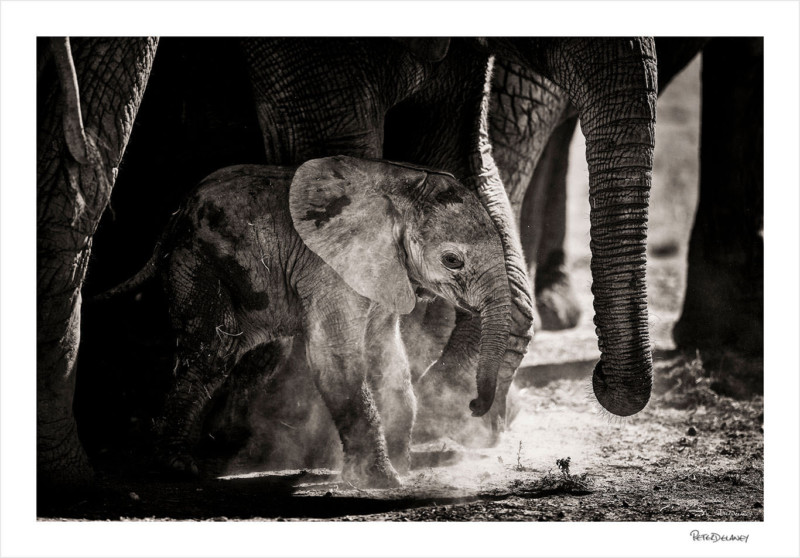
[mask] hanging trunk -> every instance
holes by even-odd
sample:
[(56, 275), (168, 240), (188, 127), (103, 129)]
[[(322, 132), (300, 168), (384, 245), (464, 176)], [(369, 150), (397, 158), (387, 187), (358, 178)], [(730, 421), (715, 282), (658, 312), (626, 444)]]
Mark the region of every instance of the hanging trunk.
[(473, 115), (479, 126), (473, 133), (469, 183), (473, 184), (481, 201), (497, 228), (503, 246), (510, 299), (508, 307), (509, 325), (508, 341), (504, 350), (503, 361), (498, 372), (498, 393), (502, 398), (502, 403), (492, 417), (493, 432), (497, 434), (505, 426), (506, 398), (515, 374), (525, 354), (532, 336), (533, 316), (532, 294), (514, 212), (492, 156), (488, 130), (489, 95), (492, 79), (493, 61), (491, 57), (483, 68), (484, 78), (481, 96), (470, 103), (475, 107)]
[(657, 91), (655, 49), (652, 39), (597, 39), (545, 40), (543, 54), (539, 60), (552, 70), (555, 81), (565, 88), (579, 112), (583, 132), (586, 138), (590, 183), (592, 272), (595, 316), (601, 358), (594, 371), (593, 386), (597, 399), (608, 411), (621, 416), (631, 415), (641, 410), (649, 400), (652, 382), (652, 360), (647, 317), (647, 298), (645, 281), (647, 220), (653, 156), (656, 96)]

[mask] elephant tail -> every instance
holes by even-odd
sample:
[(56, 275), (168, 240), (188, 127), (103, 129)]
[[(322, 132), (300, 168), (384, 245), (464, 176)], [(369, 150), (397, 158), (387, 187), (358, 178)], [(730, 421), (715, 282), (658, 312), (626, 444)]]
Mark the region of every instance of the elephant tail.
[(144, 284), (148, 281), (156, 276), (158, 269), (158, 261), (161, 257), (161, 242), (157, 242), (153, 254), (140, 270), (133, 276), (119, 284), (103, 292), (90, 297), (87, 301), (88, 305), (106, 301), (118, 295), (130, 292)]
[(153, 252), (150, 258), (138, 272), (130, 278), (107, 290), (86, 299), (87, 304), (102, 303), (118, 295), (131, 292), (158, 275), (160, 261), (170, 256), (173, 244), (172, 239), (187, 207), (184, 202), (173, 214), (154, 246)]

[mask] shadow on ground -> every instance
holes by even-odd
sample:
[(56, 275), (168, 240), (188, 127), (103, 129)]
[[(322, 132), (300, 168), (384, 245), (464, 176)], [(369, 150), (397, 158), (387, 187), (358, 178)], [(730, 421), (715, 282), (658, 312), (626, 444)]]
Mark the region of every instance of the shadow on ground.
[(74, 520), (252, 520), (533, 521), (688, 521), (763, 521), (763, 397), (756, 391), (730, 393), (754, 384), (743, 379), (761, 377), (760, 360), (735, 359), (730, 355), (716, 360), (715, 370), (698, 358), (661, 350), (655, 357), (655, 388), (651, 403), (638, 415), (621, 421), (603, 415), (586, 391), (593, 360), (521, 368), (518, 379), (523, 410), (495, 448), (467, 449), (448, 439), (413, 447), (412, 468), (400, 489), (380, 490), (361, 489), (343, 481), (335, 470), (323, 469), (257, 472), (192, 482), (169, 481), (152, 472), (135, 474), (148, 467), (131, 463), (124, 469), (110, 462), (101, 467), (94, 492), (83, 500), (73, 504), (39, 503), (39, 519)]
[[(269, 472), (190, 482), (168, 482), (161, 479), (131, 479), (107, 478), (99, 481), (91, 495), (84, 500), (71, 504), (40, 504), (40, 519), (81, 520), (148, 519), (201, 520), (284, 519), (331, 519), (410, 511), (420, 508), (452, 507), (479, 501), (498, 502), (512, 497), (541, 498), (562, 494), (590, 494), (589, 489), (564, 477), (546, 477), (536, 482), (518, 483), (506, 490), (495, 489), (471, 493), (447, 492), (453, 487), (441, 487), (437, 490), (415, 483), (408, 488), (393, 490), (375, 490), (361, 489), (341, 480), (337, 472), (323, 470), (305, 471)], [(453, 452), (440, 452), (446, 456), (442, 461), (452, 462), (464, 457)]]

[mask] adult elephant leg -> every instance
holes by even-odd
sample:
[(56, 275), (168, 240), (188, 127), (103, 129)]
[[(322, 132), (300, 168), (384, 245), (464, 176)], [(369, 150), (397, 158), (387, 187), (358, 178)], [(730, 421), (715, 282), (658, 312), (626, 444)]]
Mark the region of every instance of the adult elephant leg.
[[(562, 329), (574, 326), (579, 313), (563, 264), (563, 233), (566, 217), (565, 192), (558, 189), (565, 186), (566, 158), (562, 148), (565, 144), (567, 153), (575, 122), (560, 124), (569, 112), (567, 96), (561, 88), (537, 72), (499, 57), (495, 64), (489, 118), (489, 132), (493, 156), (513, 209), (518, 216), (521, 240), (535, 294), (537, 313), (534, 321), (545, 329)], [(539, 256), (542, 237), (550, 242), (547, 256)], [(537, 266), (544, 262), (545, 283), (537, 279)], [(558, 210), (565, 214), (559, 217)]]
[[(147, 81), (158, 41), (151, 38), (86, 38), (67, 41), (54, 39), (52, 62), (43, 66), (38, 78), (37, 111), (37, 470), (38, 492), (43, 500), (84, 488), (91, 479), (91, 470), (79, 440), (72, 409), (76, 371), (75, 366), (80, 334), (81, 289), (90, 253), (92, 236), (109, 199), (116, 175)], [(38, 49), (50, 48), (47, 42), (40, 40)]]
[(763, 38), (715, 38), (703, 49), (702, 88), (702, 129), (700, 167), (700, 195), (689, 247), (687, 284), (683, 312), (673, 332), (676, 345), (685, 349), (726, 347), (758, 354), (763, 350)]
[(575, 327), (580, 317), (580, 309), (572, 287), (567, 267), (564, 246), (566, 234), (566, 178), (569, 160), (569, 148), (577, 122), (577, 117), (570, 117), (554, 130), (540, 159), (523, 203), (520, 220), (523, 247), (534, 287), (534, 294), (541, 328), (547, 330), (559, 330)]

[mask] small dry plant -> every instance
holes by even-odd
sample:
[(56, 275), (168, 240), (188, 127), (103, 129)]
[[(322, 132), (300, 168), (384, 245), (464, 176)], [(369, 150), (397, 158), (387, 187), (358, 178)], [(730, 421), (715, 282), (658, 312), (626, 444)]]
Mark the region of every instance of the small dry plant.
[(515, 471), (522, 472), (530, 472), (534, 470), (530, 468), (522, 465), (522, 457), (523, 445), (521, 439), (518, 448), (517, 457), (517, 461), (513, 468)]
[(556, 460), (556, 465), (559, 470), (559, 474), (554, 474), (551, 469), (542, 479), (542, 487), (548, 490), (556, 490), (560, 492), (586, 492), (591, 490), (589, 484), (587, 473), (575, 474), (570, 474), (570, 467), (571, 459), (568, 455), (568, 457)]

